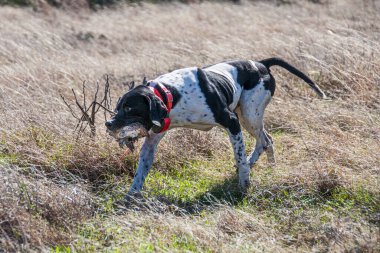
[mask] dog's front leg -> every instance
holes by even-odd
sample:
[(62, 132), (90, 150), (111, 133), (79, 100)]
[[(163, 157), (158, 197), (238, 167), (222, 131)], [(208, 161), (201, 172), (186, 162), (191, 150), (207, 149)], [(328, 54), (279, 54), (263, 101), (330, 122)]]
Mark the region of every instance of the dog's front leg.
[(238, 168), (239, 180), (239, 184), (240, 188), (244, 191), (246, 191), (249, 186), (250, 182), (249, 175), (250, 177), (250, 168), (247, 162), (245, 147), (243, 139), (243, 133), (242, 135), (240, 124), (237, 119), (234, 119), (229, 128), (227, 128), (230, 140), (233, 147), (235, 160), (236, 160), (236, 165)]
[(157, 148), (159, 142), (165, 134), (166, 133), (162, 133), (156, 134), (153, 133), (149, 135), (151, 136), (146, 137), (145, 141), (140, 152), (139, 159), (138, 167), (134, 178), (133, 183), (128, 193), (128, 195), (132, 195), (140, 192), (143, 186), (146, 177), (149, 172), (154, 159), (155, 152)]

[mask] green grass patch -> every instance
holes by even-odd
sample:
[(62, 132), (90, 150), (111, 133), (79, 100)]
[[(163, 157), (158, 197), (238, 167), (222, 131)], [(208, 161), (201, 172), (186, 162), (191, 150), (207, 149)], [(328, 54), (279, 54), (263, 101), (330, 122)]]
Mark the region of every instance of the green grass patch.
[(17, 154), (11, 152), (7, 146), (5, 141), (1, 141), (0, 139), (0, 165), (13, 164), (17, 162)]
[(375, 193), (368, 190), (363, 187), (359, 187), (351, 189), (341, 187), (334, 190), (331, 195), (326, 201), (323, 205), (324, 209), (333, 212), (337, 212), (342, 215), (346, 215), (350, 217), (355, 220), (359, 221), (363, 219), (367, 220), (372, 223), (380, 224), (379, 216), (380, 212), (380, 197), (379, 193)]
[(210, 161), (205, 160), (191, 163), (185, 165), (180, 168), (167, 171), (151, 171), (145, 183), (146, 191), (151, 195), (158, 196), (162, 196), (178, 204), (193, 201), (201, 195), (206, 193), (216, 185), (222, 183), (226, 173), (220, 173), (227, 168), (225, 168), (226, 164), (216, 164)]
[(15, 154), (10, 154), (0, 153), (0, 165), (13, 164), (17, 162), (17, 155)]
[(53, 253), (71, 253), (71, 248), (68, 246), (56, 245), (58, 246), (56, 246), (53, 248), (51, 248), (50, 252)]

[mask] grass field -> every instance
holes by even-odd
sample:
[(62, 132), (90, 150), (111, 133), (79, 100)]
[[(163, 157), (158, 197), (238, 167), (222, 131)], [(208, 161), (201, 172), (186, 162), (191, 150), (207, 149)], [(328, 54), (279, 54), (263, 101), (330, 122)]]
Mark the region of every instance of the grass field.
[[(209, 2), (190, 4), (135, 4), (94, 11), (83, 8), (56, 9), (45, 5), (37, 9), (0, 6), (0, 252), (41, 252), (360, 252), (380, 252), (380, 3), (376, 1), (342, 0), (313, 2), (300, 0), (296, 1), (251, 1), (238, 4)], [(88, 137), (89, 131), (78, 139), (73, 132), (76, 122), (60, 97), (61, 93), (73, 104), (72, 87), (79, 95), (84, 81), (89, 92), (95, 92), (97, 82), (102, 87), (105, 75), (109, 75), (113, 105), (128, 88), (125, 84), (133, 80), (140, 84), (144, 76), (151, 78), (179, 67), (202, 66), (231, 59), (249, 59), (258, 60), (274, 56), (282, 57), (310, 75), (332, 100), (319, 100), (308, 86), (281, 69), (272, 68), (277, 84), (276, 95), (266, 110), (265, 123), (275, 142), (277, 167), (268, 167), (264, 154), (253, 168), (251, 187), (246, 197), (238, 191), (232, 151), (225, 131), (216, 128), (209, 132), (178, 129), (170, 131), (161, 143), (153, 168), (146, 181), (143, 201), (124, 210), (117, 205), (130, 186), (137, 163), (138, 152), (130, 153), (120, 162), (119, 158), (123, 152), (105, 132), (103, 114), (97, 118), (97, 133), (95, 141)], [(249, 152), (253, 148), (254, 140), (244, 132)]]

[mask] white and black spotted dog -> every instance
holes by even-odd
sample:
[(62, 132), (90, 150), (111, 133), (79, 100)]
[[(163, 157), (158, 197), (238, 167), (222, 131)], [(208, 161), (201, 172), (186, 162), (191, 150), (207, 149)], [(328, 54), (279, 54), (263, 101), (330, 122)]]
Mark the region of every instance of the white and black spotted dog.
[[(178, 127), (185, 127), (207, 131), (216, 126), (221, 126), (227, 130), (233, 149), (239, 176), (239, 184), (243, 191), (249, 186), (250, 170), (261, 154), (266, 151), (269, 164), (275, 164), (275, 158), (272, 138), (264, 129), (263, 121), (264, 111), (275, 91), (275, 80), (272, 75), (269, 68), (275, 65), (282, 67), (303, 80), (322, 98), (326, 97), (319, 87), (303, 73), (280, 58), (270, 58), (258, 62), (250, 61), (237, 61), (225, 62), (203, 68), (194, 67), (181, 69), (162, 75), (155, 79), (137, 87), (123, 95), (117, 104), (115, 117), (105, 123), (109, 133), (116, 138), (121, 146), (125, 145), (133, 150), (133, 144), (138, 138), (146, 137), (140, 153), (138, 167), (129, 194), (140, 193), (146, 177), (151, 167), (158, 144), (168, 130)], [(241, 125), (257, 140), (254, 150), (247, 159)]]

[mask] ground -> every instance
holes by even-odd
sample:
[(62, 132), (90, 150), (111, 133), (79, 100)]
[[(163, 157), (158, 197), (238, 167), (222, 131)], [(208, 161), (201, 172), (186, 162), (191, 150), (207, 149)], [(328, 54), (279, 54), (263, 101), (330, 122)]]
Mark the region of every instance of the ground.
[[(0, 7), (0, 251), (117, 252), (380, 252), (380, 95), (380, 43), (380, 5), (375, 1), (300, 1), (253, 1), (236, 4), (224, 2), (119, 5), (104, 10), (70, 9)], [(272, 71), (277, 81), (276, 95), (266, 110), (265, 123), (275, 142), (277, 167), (269, 167), (264, 154), (252, 170), (251, 187), (247, 195), (242, 195), (238, 190), (232, 150), (224, 130), (216, 128), (209, 132), (178, 129), (171, 131), (160, 144), (157, 158), (145, 184), (144, 199), (124, 209), (118, 205), (131, 183), (137, 162), (138, 152), (128, 154), (120, 160), (123, 151), (105, 132), (103, 114), (97, 118), (95, 139), (90, 139), (88, 131), (78, 138), (74, 130), (76, 122), (62, 100), (60, 93), (73, 105), (72, 88), (80, 95), (83, 81), (88, 91), (94, 92), (97, 82), (102, 88), (105, 74), (110, 77), (112, 104), (128, 89), (126, 84), (133, 80), (140, 84), (144, 76), (151, 78), (179, 67), (202, 66), (226, 60), (241, 59), (258, 60), (274, 56), (282, 57), (309, 75), (329, 96), (330, 100), (319, 100), (306, 84), (275, 66)], [(249, 151), (254, 147), (254, 139), (244, 133)]]

